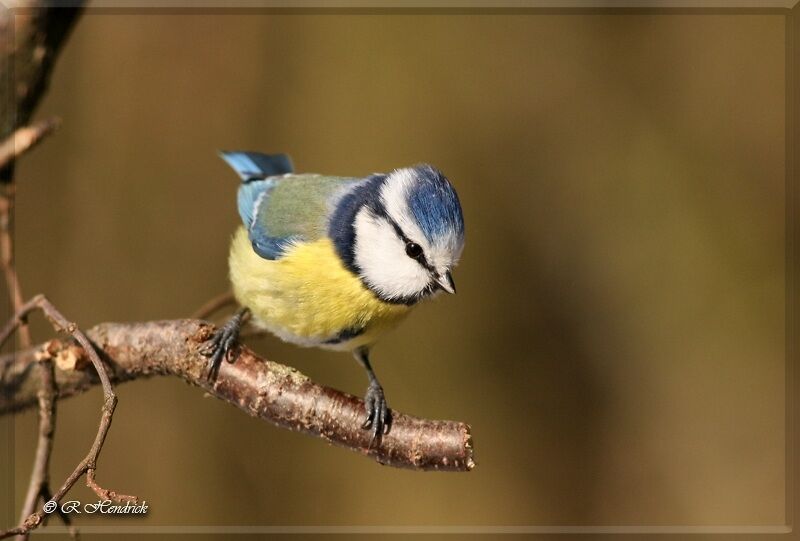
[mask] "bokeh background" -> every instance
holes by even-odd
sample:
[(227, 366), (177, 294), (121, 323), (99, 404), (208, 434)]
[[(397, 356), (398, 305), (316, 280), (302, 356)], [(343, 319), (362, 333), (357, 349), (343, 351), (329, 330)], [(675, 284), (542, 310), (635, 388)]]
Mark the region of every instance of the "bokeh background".
[[(58, 114), (64, 127), (20, 164), (17, 227), (19, 269), (26, 293), (44, 292), (72, 319), (87, 327), (102, 321), (185, 318), (207, 299), (226, 290), (226, 246), (238, 220), (235, 208), (236, 177), (215, 154), (219, 148), (290, 152), (300, 171), (359, 176), (427, 160), (442, 169), (458, 188), (467, 221), (467, 246), (455, 277), (460, 293), (425, 305), (375, 348), (374, 363), (392, 407), (421, 416), (471, 422), (479, 467), (469, 474), (423, 474), (381, 467), (350, 452), (264, 424), (173, 379), (139, 381), (119, 387), (120, 402), (98, 471), (101, 484), (146, 498), (151, 513), (124, 525), (759, 525), (784, 523), (785, 431), (785, 17), (779, 14), (444, 13), (135, 13), (90, 11), (79, 22), (60, 59), (39, 116)], [(268, 337), (250, 344), (270, 359), (294, 365), (317, 381), (361, 395), (367, 384), (362, 370), (348, 355), (297, 348)], [(98, 389), (60, 404), (52, 478), (63, 478), (83, 456), (96, 430), (101, 395)], [(26, 487), (35, 442), (36, 416), (28, 411), (13, 423), (13, 497), (17, 507)], [(74, 495), (88, 502), (93, 496), (81, 486)], [(40, 341), (48, 336), (46, 326), (36, 324)], [(109, 524), (84, 515), (81, 524)]]

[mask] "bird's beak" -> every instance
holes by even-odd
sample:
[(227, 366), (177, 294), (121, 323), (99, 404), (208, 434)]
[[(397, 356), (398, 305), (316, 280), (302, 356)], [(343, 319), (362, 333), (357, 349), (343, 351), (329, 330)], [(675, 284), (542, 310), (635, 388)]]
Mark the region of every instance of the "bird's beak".
[(450, 270), (442, 274), (437, 276), (435, 280), (441, 289), (451, 294), (455, 294), (456, 290)]

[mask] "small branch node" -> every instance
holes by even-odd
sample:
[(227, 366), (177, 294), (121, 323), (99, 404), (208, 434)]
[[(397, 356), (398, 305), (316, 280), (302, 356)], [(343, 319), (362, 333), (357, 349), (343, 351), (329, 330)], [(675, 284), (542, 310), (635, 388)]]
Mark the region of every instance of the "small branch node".
[(62, 371), (81, 370), (88, 366), (90, 362), (89, 358), (85, 355), (84, 350), (78, 346), (73, 344), (62, 348), (56, 352), (54, 359), (57, 367)]
[(86, 474), (86, 481), (87, 485), (97, 496), (103, 500), (109, 500), (118, 503), (125, 503), (138, 504), (138, 499), (136, 496), (120, 494), (112, 490), (106, 489), (100, 486), (95, 480), (95, 468), (88, 468)]
[(37, 513), (32, 513), (34, 514), (29, 515), (23, 523), (21, 527), (27, 530), (32, 529), (36, 527), (40, 524), (42, 520), (42, 516)]
[(56, 357), (62, 348), (62, 344), (58, 339), (53, 339), (46, 342), (35, 351), (35, 359), (38, 361), (42, 361), (52, 359)]

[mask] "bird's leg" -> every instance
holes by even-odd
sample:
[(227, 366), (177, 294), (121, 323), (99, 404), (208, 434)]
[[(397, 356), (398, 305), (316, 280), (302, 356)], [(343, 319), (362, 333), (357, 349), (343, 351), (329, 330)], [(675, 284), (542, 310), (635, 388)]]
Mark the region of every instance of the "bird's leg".
[(237, 344), (239, 336), (240, 329), (249, 318), (250, 312), (248, 308), (242, 308), (229, 320), (220, 328), (215, 332), (201, 352), (205, 356), (209, 358), (209, 365), (208, 380), (213, 381), (217, 376), (223, 358), (230, 362), (234, 360), (230, 353)]
[(364, 400), (367, 417), (361, 428), (367, 429), (372, 428), (373, 436), (370, 444), (370, 448), (374, 442), (379, 442), (382, 435), (388, 434), (391, 424), (391, 413), (386, 402), (383, 389), (378, 380), (369, 362), (369, 350), (365, 347), (361, 347), (354, 350), (354, 355), (357, 361), (365, 368), (369, 381), (369, 385)]

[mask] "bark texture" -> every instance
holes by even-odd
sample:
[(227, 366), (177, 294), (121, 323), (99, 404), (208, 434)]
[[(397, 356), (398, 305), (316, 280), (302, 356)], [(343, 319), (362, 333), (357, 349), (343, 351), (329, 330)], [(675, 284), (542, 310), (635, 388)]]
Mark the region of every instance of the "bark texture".
[[(213, 325), (197, 320), (173, 320), (141, 323), (103, 323), (85, 332), (101, 354), (113, 384), (158, 375), (176, 376), (237, 407), (249, 414), (289, 429), (303, 432), (371, 457), (382, 464), (419, 470), (468, 471), (475, 466), (469, 426), (463, 422), (426, 420), (394, 411), (391, 431), (370, 448), (371, 431), (360, 428), (366, 416), (362, 399), (315, 383), (295, 369), (261, 358), (245, 347), (240, 348), (234, 363), (223, 363), (214, 383), (206, 379), (206, 359), (199, 351), (214, 329)], [(38, 371), (33, 369), (37, 355), (51, 355), (56, 361), (55, 377), (57, 398), (62, 399), (82, 392), (100, 382), (81, 349), (72, 342), (51, 341), (42, 347), (0, 360), (0, 414), (36, 406), (36, 393), (40, 386)]]

